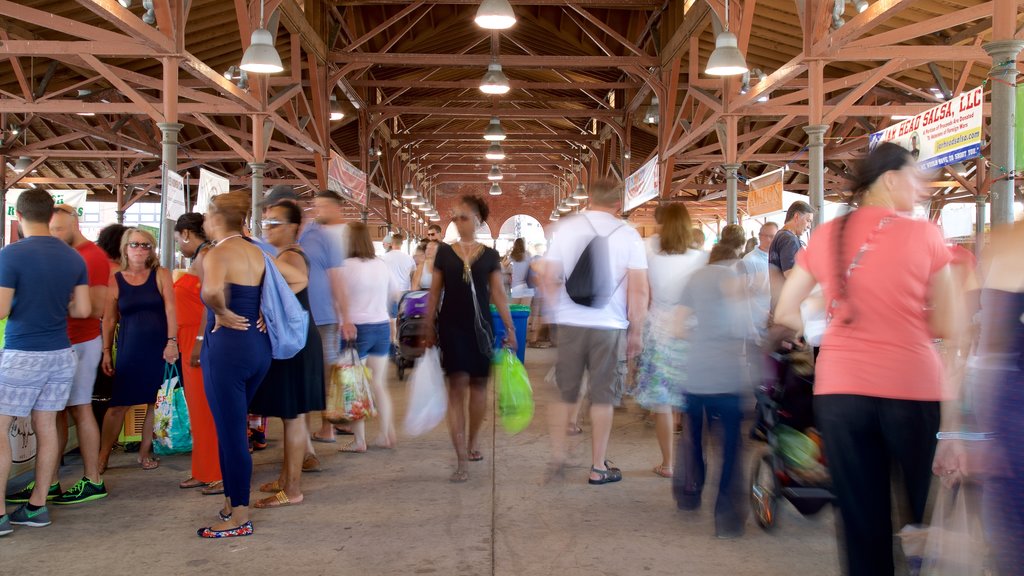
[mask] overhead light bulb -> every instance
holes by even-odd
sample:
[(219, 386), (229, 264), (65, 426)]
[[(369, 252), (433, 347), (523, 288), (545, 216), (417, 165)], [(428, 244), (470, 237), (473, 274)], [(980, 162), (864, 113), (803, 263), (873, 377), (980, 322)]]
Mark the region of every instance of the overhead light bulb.
[(734, 34), (728, 31), (722, 31), (716, 38), (716, 46), (708, 61), (705, 73), (714, 76), (733, 76), (740, 75), (749, 71), (744, 58), (738, 47), (738, 39)]
[(487, 179), (493, 181), (499, 181), (503, 179), (503, 175), (500, 169), (497, 165), (492, 165), (492, 167), (487, 175)]
[(280, 56), (276, 50), (273, 37), (269, 31), (264, 28), (258, 28), (252, 32), (250, 46), (246, 49), (239, 67), (247, 72), (265, 74), (278, 73), (284, 70)]
[(118, 0), (118, 2), (122, 7), (126, 8), (130, 8), (132, 4), (132, 0)]
[(437, 222), (441, 220), (440, 215), (435, 213), (435, 214), (430, 215), (429, 220), (429, 221), (433, 222)]
[(492, 30), (501, 30), (509, 28), (515, 24), (516, 18), (513, 10), (508, 0), (483, 0), (478, 9), (474, 20), (479, 27)]
[(20, 156), (12, 168), (15, 173), (22, 174), (28, 169), (32, 162), (31, 158), (27, 156)]
[(858, 13), (863, 13), (868, 9), (869, 5), (868, 0), (854, 0), (854, 5)]
[(330, 97), (330, 121), (338, 121), (344, 119), (344, 113), (342, 110), (341, 105), (338, 101), (336, 95), (332, 94)]
[(500, 144), (495, 141), (488, 148), (485, 154), (485, 158), (489, 160), (502, 160), (506, 157), (504, 152)]
[(583, 184), (579, 183), (577, 186), (573, 195), (573, 198), (577, 200), (584, 200), (589, 198), (588, 194)]
[[(755, 68), (748, 74), (752, 74), (757, 77), (758, 83), (763, 83), (767, 81), (767, 74), (760, 69)], [(767, 102), (770, 97), (770, 93), (766, 90), (759, 95), (756, 99), (757, 102)]]
[(417, 193), (414, 188), (411, 182), (407, 182), (403, 189), (403, 191), (401, 195), (401, 199), (406, 200), (411, 200), (417, 197)]
[(644, 117), (643, 122), (649, 125), (654, 125), (658, 124), (660, 113), (659, 99), (655, 96), (652, 96), (651, 103), (647, 108)]
[(485, 140), (492, 141), (502, 141), (506, 139), (507, 135), (501, 125), (500, 119), (496, 117), (492, 117), (487, 128), (486, 129), (483, 136)]
[(20, 128), (16, 125), (12, 125), (10, 129), (11, 134), (15, 136), (16, 136), (20, 134)]
[(564, 203), (564, 201), (558, 205), (557, 210), (558, 212), (563, 213), (567, 213), (571, 211), (571, 208)]
[(502, 67), (498, 62), (493, 62), (488, 65), (488, 69), (482, 78), (480, 88), (481, 92), (491, 95), (500, 95), (508, 93), (510, 89), (508, 77), (502, 72)]
[(497, 182), (493, 182), (488, 193), (492, 196), (499, 196), (502, 194), (502, 190)]
[(625, 150), (623, 155), (624, 159), (629, 160), (631, 155), (630, 156), (630, 152), (627, 148), (627, 150)]
[(410, 204), (415, 207), (422, 206), (426, 203), (425, 198), (421, 195), (417, 194), (417, 196), (410, 200)]
[(578, 207), (581, 203), (571, 195), (564, 200), (565, 205), (572, 208)]

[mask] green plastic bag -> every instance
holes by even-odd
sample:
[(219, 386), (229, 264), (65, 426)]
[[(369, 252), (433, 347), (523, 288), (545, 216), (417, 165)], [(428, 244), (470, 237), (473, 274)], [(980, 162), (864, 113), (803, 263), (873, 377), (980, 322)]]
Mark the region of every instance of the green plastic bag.
[(498, 398), (498, 409), (504, 428), (511, 434), (516, 434), (525, 429), (531, 421), (534, 413), (534, 401), (527, 371), (516, 355), (507, 348), (503, 348), (500, 352), (496, 368), (496, 374)]
[(165, 364), (164, 382), (158, 392), (154, 414), (153, 450), (158, 455), (167, 455), (191, 452), (192, 448), (192, 437), (190, 427), (189, 414), (179, 371), (176, 364)]

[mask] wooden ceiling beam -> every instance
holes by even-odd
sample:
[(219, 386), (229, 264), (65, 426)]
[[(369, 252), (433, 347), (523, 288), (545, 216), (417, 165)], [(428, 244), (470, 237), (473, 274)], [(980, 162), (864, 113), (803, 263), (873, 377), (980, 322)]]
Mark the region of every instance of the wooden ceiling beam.
[(386, 116), (411, 115), (423, 115), (447, 117), (464, 117), (487, 118), (493, 117), (504, 118), (524, 118), (528, 119), (545, 118), (593, 118), (608, 119), (621, 117), (621, 111), (615, 110), (532, 108), (489, 108), (398, 106), (369, 106), (368, 111), (375, 114), (382, 114)]
[(123, 7), (115, 0), (77, 0), (78, 3), (132, 38), (138, 39), (152, 48), (165, 53), (172, 54), (176, 52), (175, 40), (171, 37), (173, 30), (159, 30), (145, 23), (137, 16), (128, 9)]
[[(567, 4), (597, 8), (603, 8), (621, 10), (656, 10), (662, 8), (664, 0), (510, 0), (510, 4), (514, 6), (563, 6)], [(407, 4), (408, 0), (335, 0), (334, 5), (341, 7), (361, 7), (368, 6), (401, 5)], [(424, 4), (435, 5), (465, 5), (476, 6), (480, 4), (479, 0), (424, 0)]]
[(41, 10), (6, 0), (0, 0), (0, 13), (8, 18), (25, 22), (50, 30), (63, 33), (71, 36), (97, 42), (109, 42), (116, 43), (131, 39), (130, 37)]
[[(331, 54), (331, 61), (344, 64), (352, 63), (400, 67), (485, 67), (493, 61), (489, 54), (467, 54), (463, 55), (418, 53), (343, 53), (335, 52)], [(659, 65), (656, 57), (644, 56), (543, 56), (521, 55), (498, 55), (497, 60), (504, 68), (617, 68), (627, 66), (639, 66), (650, 67)]]
[[(847, 45), (856, 40), (886, 21), (915, 4), (920, 4), (919, 0), (877, 0), (869, 5), (868, 9), (857, 15), (838, 29), (828, 34), (819, 42), (814, 42), (814, 55), (821, 55), (825, 52), (832, 52)], [(831, 6), (832, 2), (819, 2)]]
[(946, 30), (987, 17), (991, 18), (993, 11), (993, 2), (986, 2), (977, 5), (923, 21), (917, 22), (910, 26), (902, 26), (890, 31), (862, 38), (847, 45), (852, 48), (865, 48), (884, 45), (894, 45), (937, 32)]

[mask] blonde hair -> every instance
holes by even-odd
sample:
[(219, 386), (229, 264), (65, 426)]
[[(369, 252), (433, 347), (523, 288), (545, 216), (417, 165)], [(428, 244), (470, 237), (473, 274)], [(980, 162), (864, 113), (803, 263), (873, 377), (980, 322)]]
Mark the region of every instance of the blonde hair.
[(126, 229), (122, 237), (120, 245), (120, 268), (125, 271), (128, 267), (128, 257), (127, 250), (130, 239), (133, 234), (143, 235), (152, 246), (144, 266), (148, 269), (155, 269), (159, 267), (159, 261), (156, 255), (157, 242), (154, 236), (149, 232), (143, 229), (134, 227)]

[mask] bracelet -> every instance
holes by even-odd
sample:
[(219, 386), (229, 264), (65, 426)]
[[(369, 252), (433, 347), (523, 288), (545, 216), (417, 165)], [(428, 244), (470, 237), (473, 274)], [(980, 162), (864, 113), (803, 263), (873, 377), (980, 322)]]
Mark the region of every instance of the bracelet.
[(195, 340), (200, 342), (204, 340), (204, 336), (200, 335), (195, 338)]
[(169, 342), (177, 342), (177, 337), (168, 337), (167, 340)]

